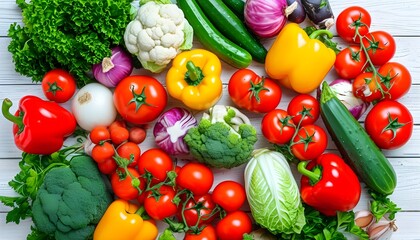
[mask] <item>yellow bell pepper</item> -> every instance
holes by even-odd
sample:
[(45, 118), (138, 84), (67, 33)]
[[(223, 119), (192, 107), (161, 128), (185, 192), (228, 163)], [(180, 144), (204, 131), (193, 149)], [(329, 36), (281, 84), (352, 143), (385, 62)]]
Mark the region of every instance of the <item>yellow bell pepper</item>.
[(155, 240), (158, 234), (158, 230), (155, 224), (148, 220), (144, 220), (140, 215), (144, 208), (140, 208), (136, 205), (125, 200), (117, 199), (110, 205), (96, 227), (93, 238), (95, 240)]
[(309, 93), (316, 89), (321, 83), (332, 67), (336, 58), (336, 54), (332, 49), (328, 48), (318, 39), (313, 39), (324, 33), (330, 38), (333, 36), (331, 32), (323, 29), (314, 31), (309, 37), (297, 23), (288, 23), (281, 31), (276, 38), (266, 57), (265, 69), (269, 77), (279, 80), (280, 84), (299, 93)]
[(172, 66), (168, 71), (166, 78), (167, 91), (170, 96), (183, 102), (188, 108), (195, 110), (206, 110), (213, 106), (220, 98), (222, 94), (222, 82), (220, 77), (221, 73), (221, 63), (219, 59), (215, 54), (203, 49), (195, 49), (190, 51), (185, 51), (176, 56), (173, 61)]

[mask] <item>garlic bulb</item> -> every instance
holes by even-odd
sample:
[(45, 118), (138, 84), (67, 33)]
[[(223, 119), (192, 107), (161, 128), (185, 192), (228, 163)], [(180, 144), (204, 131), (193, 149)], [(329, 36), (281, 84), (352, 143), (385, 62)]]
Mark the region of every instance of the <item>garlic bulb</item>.
[(365, 231), (375, 222), (375, 219), (373, 215), (370, 211), (364, 210), (362, 210), (355, 213), (355, 224)]
[(390, 239), (393, 232), (394, 232), (398, 229), (395, 223), (395, 220), (388, 220), (386, 217), (382, 218), (377, 222), (373, 223), (368, 229), (368, 233), (369, 237), (370, 240), (386, 240)]

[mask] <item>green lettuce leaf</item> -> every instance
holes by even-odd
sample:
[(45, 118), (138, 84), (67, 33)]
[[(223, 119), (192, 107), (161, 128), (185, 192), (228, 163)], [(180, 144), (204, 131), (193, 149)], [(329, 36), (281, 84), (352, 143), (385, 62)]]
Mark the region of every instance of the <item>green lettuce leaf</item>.
[(183, 28), (184, 35), (184, 41), (182, 45), (180, 46), (180, 50), (188, 50), (192, 48), (193, 44), (193, 29), (192, 27), (186, 19), (185, 18), (184, 25), (184, 30)]

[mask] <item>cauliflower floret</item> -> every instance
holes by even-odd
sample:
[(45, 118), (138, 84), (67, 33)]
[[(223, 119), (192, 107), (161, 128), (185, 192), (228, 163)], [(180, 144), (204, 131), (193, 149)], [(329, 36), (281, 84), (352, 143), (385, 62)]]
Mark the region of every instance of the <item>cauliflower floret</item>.
[(182, 11), (176, 4), (159, 4), (151, 1), (141, 5), (137, 13), (136, 18), (127, 25), (124, 35), (124, 39), (127, 50), (131, 53), (137, 56), (144, 68), (156, 73), (162, 71), (173, 58), (183, 50), (192, 48), (192, 28), (186, 20)]

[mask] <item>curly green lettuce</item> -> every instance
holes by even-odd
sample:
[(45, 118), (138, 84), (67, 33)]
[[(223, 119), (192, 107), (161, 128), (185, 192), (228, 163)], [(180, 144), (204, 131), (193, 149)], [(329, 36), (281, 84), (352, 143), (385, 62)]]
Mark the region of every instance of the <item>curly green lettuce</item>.
[(34, 0), (27, 2), (23, 0), (16, 0), (17, 5), (22, 9), (22, 15), (23, 27), (15, 22), (10, 26), (8, 34), (11, 39), (8, 49), (12, 54), (15, 70), (20, 74), (31, 78), (33, 82), (41, 81), (46, 72), (52, 69), (59, 68), (65, 69), (75, 76), (78, 86), (81, 87), (93, 80), (90, 72), (92, 65), (101, 62), (103, 58), (111, 55), (110, 47), (123, 43), (124, 30), (131, 19), (130, 13), (132, 0), (115, 0), (111, 1), (95, 0)]

